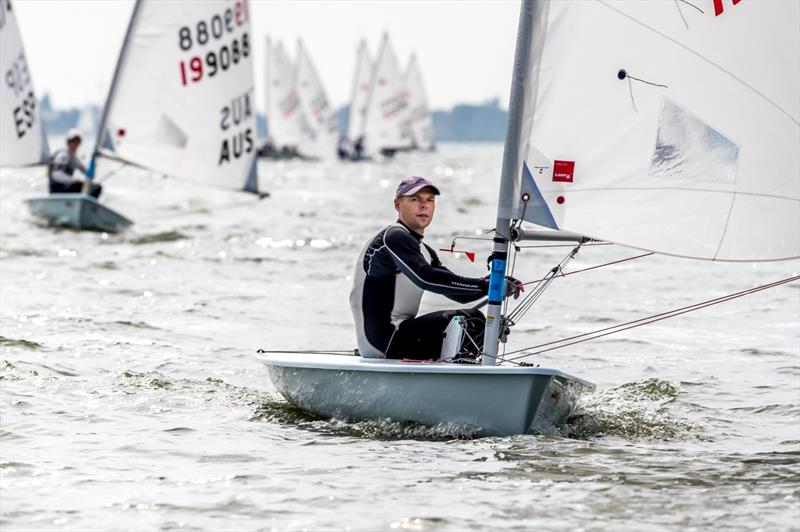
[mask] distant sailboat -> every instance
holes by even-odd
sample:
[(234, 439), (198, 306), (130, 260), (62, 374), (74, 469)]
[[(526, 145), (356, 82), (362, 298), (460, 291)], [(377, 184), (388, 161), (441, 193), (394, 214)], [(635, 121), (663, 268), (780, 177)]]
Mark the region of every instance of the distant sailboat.
[[(255, 111), (253, 93), (252, 37), (247, 0), (209, 0), (193, 3), (189, 10), (186, 3), (178, 0), (137, 0), (114, 74), (100, 123), (97, 141), (88, 170), (93, 176), (99, 156), (108, 157), (202, 185), (258, 192), (256, 169)], [(75, 194), (64, 202), (93, 203), (88, 195)], [(110, 231), (122, 229), (128, 221), (121, 217), (116, 227), (79, 226)], [(56, 194), (29, 203), (33, 210), (37, 204), (57, 201)]]
[(2, 77), (0, 84), (0, 166), (27, 166), (47, 163), (49, 156), (49, 148), (29, 70), (17, 21), (10, 0), (0, 0), (0, 70)]
[(409, 149), (412, 145), (412, 136), (410, 128), (408, 92), (395, 54), (390, 43), (388, 34), (384, 34), (379, 52), (371, 76), (369, 97), (367, 102), (364, 126), (365, 147), (368, 154), (373, 155), (382, 154), (391, 157), (397, 150)]
[(405, 85), (408, 92), (409, 108), (409, 117), (410, 127), (413, 139), (413, 145), (416, 149), (430, 151), (435, 148), (432, 117), (428, 105), (427, 96), (421, 73), (417, 61), (416, 54), (412, 54), (404, 76)]
[[(487, 322), (480, 367), (440, 363), (423, 364), (320, 353), (260, 353), (276, 388), (291, 402), (317, 415), (355, 419), (388, 418), (426, 423), (459, 422), (477, 427), (484, 435), (538, 431), (542, 421), (558, 425), (570, 414), (577, 392), (592, 385), (558, 371), (518, 364), (528, 349), (513, 357), (498, 353), (498, 345), (542, 291), (533, 289), (508, 315), (503, 312), (507, 266), (515, 260), (516, 241), (545, 239), (583, 242), (588, 237), (661, 253), (705, 260), (754, 261), (799, 258), (800, 252), (800, 2), (777, 0), (729, 3), (707, 1), (704, 10), (669, 0), (645, 2), (614, 0), (572, 2), (524, 0), (520, 16), (489, 282)], [(521, 227), (524, 219), (546, 229), (535, 231)], [(798, 280), (797, 275), (758, 289)], [(562, 268), (553, 268), (551, 281)]]
[(366, 115), (371, 86), (371, 79), (374, 66), (370, 56), (366, 41), (362, 39), (357, 50), (357, 58), (351, 93), (346, 136), (347, 148), (339, 156), (343, 158), (350, 158), (356, 160), (363, 158)]
[(272, 43), (271, 39), (266, 37), (266, 56), (265, 87), (267, 130), (268, 138), (267, 143), (262, 149), (261, 155), (270, 158), (285, 158), (305, 155), (304, 148), (316, 142), (316, 133), (311, 127), (300, 103), (300, 99), (294, 84), (295, 70), (281, 42)]
[(300, 106), (304, 114), (315, 134), (315, 139), (313, 143), (308, 143), (301, 149), (305, 154), (320, 158), (330, 158), (334, 156), (335, 150), (339, 135), (336, 117), (327, 97), (324, 87), (316, 69), (303, 44), (298, 38), (295, 77), (294, 85), (300, 100)]

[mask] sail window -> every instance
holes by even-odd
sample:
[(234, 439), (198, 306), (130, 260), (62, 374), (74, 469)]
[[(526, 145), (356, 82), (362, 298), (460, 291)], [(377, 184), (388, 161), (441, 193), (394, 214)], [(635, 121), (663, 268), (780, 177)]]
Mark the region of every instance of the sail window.
[(731, 184), (735, 182), (737, 165), (739, 154), (739, 147), (725, 136), (675, 103), (665, 98), (662, 102), (655, 148), (650, 165), (649, 173), (652, 177), (676, 179), (710, 183)]

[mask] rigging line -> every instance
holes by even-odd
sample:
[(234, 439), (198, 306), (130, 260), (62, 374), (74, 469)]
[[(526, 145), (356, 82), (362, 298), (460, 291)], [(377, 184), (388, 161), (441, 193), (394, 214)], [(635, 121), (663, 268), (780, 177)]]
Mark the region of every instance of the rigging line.
[(680, 7), (679, 0), (675, 0), (675, 6), (684, 24), (686, 29), (688, 30), (689, 28), (688, 22), (686, 20), (685, 16), (684, 16)]
[(260, 354), (341, 354), (354, 355), (354, 351), (352, 349), (348, 350), (268, 350), (258, 349), (256, 352)]
[(795, 118), (774, 101), (754, 87), (725, 68), (676, 40), (663, 33), (651, 26), (627, 14), (621, 10), (612, 6), (605, 0), (595, 0), (600, 4), (639, 25), (653, 32), (683, 49), (726, 74), (746, 87), (773, 106), (797, 125), (800, 125), (800, 121)]
[[(712, 299), (635, 320), (562, 339), (508, 352), (507, 355), (524, 353), (511, 359), (512, 360), (557, 349), (630, 329), (687, 313), (755, 293), (784, 284), (800, 280), (800, 275), (791, 277), (717, 298)], [(539, 351), (522, 353), (529, 350), (553, 345), (562, 344)]]
[(630, 80), (630, 76), (627, 76), (628, 80), (629, 89), (630, 97), (633, 109), (636, 114), (638, 114), (638, 109), (636, 106), (634, 96), (632, 90), (632, 84)]
[(679, 0), (680, 2), (690, 6), (698, 11), (703, 14), (704, 14), (704, 11), (699, 7), (693, 4), (687, 0)]
[[(549, 245), (527, 245), (517, 246), (518, 248), (523, 249), (548, 248), (565, 247), (573, 247), (573, 244), (551, 244)], [(611, 242), (590, 242), (588, 243), (584, 243), (584, 247), (593, 246), (602, 246), (615, 245)]]
[[(606, 263), (564, 273), (562, 272), (558, 277), (565, 277), (574, 274), (592, 270), (607, 266), (616, 264), (649, 256), (655, 254), (652, 252), (642, 254)], [(529, 284), (541, 281), (542, 279), (536, 281), (532, 281), (523, 284)]]
[(732, 197), (731, 202), (727, 216), (726, 215), (725, 225), (721, 234), (717, 248), (715, 252), (712, 260), (716, 261), (726, 237), (728, 227), (729, 227), (734, 206), (736, 198), (736, 193), (734, 192)]
[(528, 312), (556, 277), (557, 273), (561, 272), (566, 264), (575, 257), (582, 244), (578, 244), (574, 249), (563, 258), (557, 266), (551, 269), (545, 277), (539, 281), (539, 284), (530, 295), (526, 296), (520, 304), (508, 315), (508, 319), (512, 321), (521, 317)]
[(686, 312), (714, 304), (745, 295), (755, 290), (762, 288), (770, 288), (786, 282), (797, 280), (800, 276), (797, 276), (792, 278), (749, 289), (710, 300), (679, 308), (620, 324), (615, 325), (566, 338), (513, 351), (507, 354), (512, 354), (524, 351), (529, 349), (533, 349), (581, 338), (606, 331), (656, 318), (669, 317), (674, 314), (679, 313)]

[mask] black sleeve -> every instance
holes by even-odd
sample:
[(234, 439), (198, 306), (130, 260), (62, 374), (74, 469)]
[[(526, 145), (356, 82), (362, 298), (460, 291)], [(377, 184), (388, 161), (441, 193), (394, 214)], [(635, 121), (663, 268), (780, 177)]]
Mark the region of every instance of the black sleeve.
[(433, 252), (434, 262), (438, 263), (438, 267), (428, 263), (420, 251), (418, 241), (403, 229), (398, 227), (387, 230), (384, 237), (384, 243), (397, 268), (421, 289), (440, 294), (461, 303), (471, 302), (487, 294), (487, 283), (481, 278), (462, 277), (451, 272), (443, 266)]

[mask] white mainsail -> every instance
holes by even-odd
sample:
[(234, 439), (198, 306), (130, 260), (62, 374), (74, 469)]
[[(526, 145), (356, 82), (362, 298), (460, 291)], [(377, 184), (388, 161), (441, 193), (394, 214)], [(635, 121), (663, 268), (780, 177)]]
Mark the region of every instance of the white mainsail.
[(415, 147), (424, 150), (429, 150), (434, 148), (433, 124), (431, 114), (428, 105), (426, 92), (422, 77), (417, 61), (416, 54), (412, 54), (404, 77), (407, 90), (409, 103), (409, 121)]
[(105, 142), (110, 141), (116, 156), (132, 163), (190, 181), (218, 187), (257, 190), (255, 107), (253, 97), (253, 49), (248, 0), (214, 0), (192, 1), (168, 0), (138, 0), (104, 110)]
[(338, 129), (336, 116), (330, 105), (319, 75), (303, 45), (302, 40), (298, 39), (297, 46), (295, 81), (294, 85), (299, 97), (301, 108), (316, 136), (315, 142), (305, 144), (302, 148), (303, 153), (319, 157), (332, 157), (335, 153), (335, 147), (338, 140)]
[(410, 147), (412, 141), (409, 126), (408, 95), (398, 63), (390, 42), (388, 34), (384, 34), (379, 53), (376, 60), (372, 77), (369, 101), (367, 107), (364, 129), (367, 151), (371, 153), (379, 153), (382, 149)]
[(20, 166), (37, 164), (46, 162), (49, 156), (49, 149), (24, 51), (20, 32), (10, 0), (0, 0), (0, 73), (2, 77), (0, 84), (0, 166)]
[(294, 68), (280, 40), (273, 46), (268, 36), (266, 43), (266, 53), (267, 61), (265, 90), (267, 102), (266, 106), (268, 135), (273, 145), (278, 148), (286, 146), (296, 147), (315, 142), (316, 134), (310, 127), (300, 105), (300, 101), (294, 85)]
[[(778, 260), (800, 256), (800, 22), (800, 2), (780, 0), (737, 1), (705, 0), (692, 2), (600, 0), (573, 2), (538, 0), (522, 15), (532, 18), (531, 51), (525, 83), (520, 158), (516, 171), (533, 195), (526, 213), (540, 224), (655, 252), (702, 259), (734, 261)], [(518, 183), (516, 192), (501, 200), (500, 214), (511, 218), (521, 214)]]
[(348, 140), (354, 142), (364, 135), (365, 118), (367, 109), (373, 65), (366, 42), (362, 40), (359, 45), (357, 52), (357, 59), (351, 95), (347, 132), (346, 135)]

